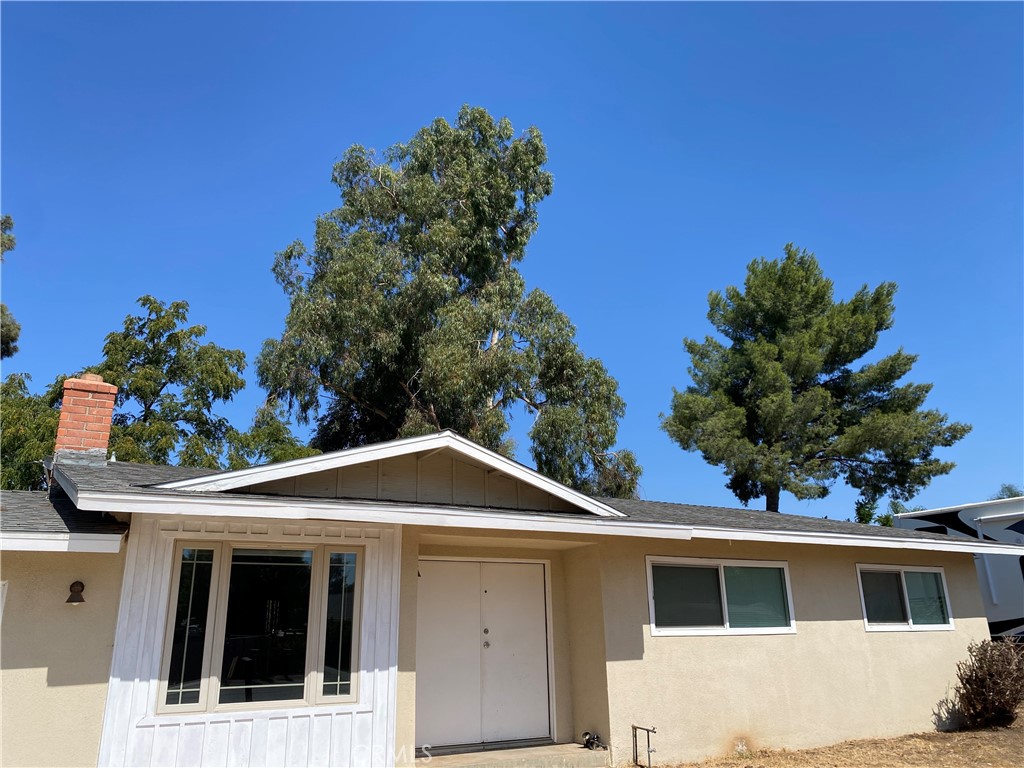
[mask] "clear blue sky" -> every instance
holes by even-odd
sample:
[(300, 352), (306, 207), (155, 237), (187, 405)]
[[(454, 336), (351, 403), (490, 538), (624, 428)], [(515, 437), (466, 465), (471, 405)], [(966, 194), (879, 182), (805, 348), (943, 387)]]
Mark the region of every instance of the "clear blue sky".
[[(244, 427), (261, 399), (252, 364), (263, 340), (280, 332), (287, 304), (270, 271), (274, 252), (297, 238), (309, 238), (315, 216), (337, 205), (330, 166), (352, 142), (379, 148), (404, 140), (437, 115), (452, 118), (465, 102), (542, 130), (556, 183), (523, 266), (528, 282), (551, 293), (578, 327), (580, 345), (616, 375), (628, 406), (619, 441), (640, 455), (644, 498), (736, 506), (719, 470), (676, 447), (658, 427), (674, 387), (689, 383), (682, 338), (706, 335), (706, 293), (742, 282), (747, 262), (759, 256), (777, 257), (788, 240), (817, 253), (840, 298), (887, 279), (898, 282), (896, 324), (879, 342), (879, 354), (902, 347), (921, 356), (910, 379), (935, 383), (929, 404), (975, 426), (971, 436), (940, 455), (960, 465), (914, 500), (929, 507), (986, 499), (1004, 482), (1024, 483), (1024, 229), (1022, 4), (684, 4), (680, 5), (22, 4), (2, 5), (2, 209), (15, 217), (18, 247), (3, 266), (3, 298), (22, 325), (21, 353), (5, 362), (4, 373), (28, 371), (39, 389), (58, 375), (99, 361), (104, 334), (116, 328), (141, 294), (190, 301), (193, 321), (208, 324), (210, 340), (247, 352), (249, 387), (222, 414)], [(781, 501), (786, 511), (846, 518), (856, 495), (841, 486), (824, 502)]]

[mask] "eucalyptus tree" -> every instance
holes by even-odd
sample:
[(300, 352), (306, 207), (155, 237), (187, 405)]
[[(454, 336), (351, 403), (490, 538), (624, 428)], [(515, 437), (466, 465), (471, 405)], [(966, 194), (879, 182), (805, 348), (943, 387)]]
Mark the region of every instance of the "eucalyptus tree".
[(531, 453), (541, 473), (591, 493), (634, 495), (641, 470), (631, 452), (615, 449), (617, 426), (625, 407), (616, 383), (599, 360), (585, 356), (576, 343), (574, 326), (542, 289), (528, 290), (519, 268), (538, 223), (538, 204), (552, 192), (552, 175), (544, 168), (548, 154), (540, 132), (532, 127), (517, 137), (508, 119), (494, 120), (484, 109), (463, 107), (454, 123), (438, 118), (404, 142), (379, 153), (354, 144), (334, 166), (332, 179), (340, 191), (341, 206), (318, 217), (310, 246), (297, 241), (277, 255), (273, 272), (291, 302), (281, 336), (266, 341), (257, 363), (260, 383), (295, 412), (300, 420), (315, 420), (314, 446), (329, 450), (450, 428), (489, 448), (511, 455), (510, 418), (521, 407), (532, 416)]

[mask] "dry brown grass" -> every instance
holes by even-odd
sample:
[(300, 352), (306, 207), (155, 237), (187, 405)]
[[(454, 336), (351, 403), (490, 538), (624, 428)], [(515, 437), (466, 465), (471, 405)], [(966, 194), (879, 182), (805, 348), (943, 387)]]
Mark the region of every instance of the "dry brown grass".
[(827, 747), (796, 751), (761, 751), (710, 760), (689, 765), (704, 768), (1019, 768), (1024, 765), (1024, 718), (1019, 718), (1013, 726), (979, 731), (948, 733), (930, 732), (895, 738), (851, 741)]

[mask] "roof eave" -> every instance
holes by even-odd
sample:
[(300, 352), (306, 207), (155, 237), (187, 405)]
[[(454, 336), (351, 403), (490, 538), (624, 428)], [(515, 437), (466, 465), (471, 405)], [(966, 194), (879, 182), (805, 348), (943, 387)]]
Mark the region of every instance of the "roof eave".
[(1024, 547), (980, 542), (973, 539), (953, 539), (945, 540), (895, 536), (888, 537), (823, 532), (752, 529), (635, 521), (628, 518), (592, 518), (537, 514), (525, 515), (510, 511), (481, 510), (360, 500), (356, 503), (347, 503), (343, 500), (284, 497), (277, 499), (262, 497), (249, 498), (150, 493), (139, 494), (79, 492), (76, 503), (83, 510), (150, 514), (303, 520), (337, 520), (385, 524), (548, 532), (688, 540), (692, 538), (870, 548), (1024, 555)]
[(951, 552), (970, 554), (980, 553), (991, 554), (1007, 554), (1024, 556), (1024, 546), (985, 543), (974, 539), (956, 539), (950, 536), (948, 541), (910, 537), (884, 537), (865, 535), (804, 531), (758, 530), (708, 526), (693, 526), (693, 538), (726, 540), (856, 547)]
[(0, 551), (68, 552), (116, 554), (120, 551), (125, 537), (124, 533), (105, 534), (60, 532), (5, 532), (0, 535)]

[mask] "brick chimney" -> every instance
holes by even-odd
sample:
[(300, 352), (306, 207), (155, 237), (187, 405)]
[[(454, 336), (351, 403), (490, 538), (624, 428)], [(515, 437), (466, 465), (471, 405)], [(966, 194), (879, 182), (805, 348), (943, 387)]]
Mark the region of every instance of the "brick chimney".
[(56, 441), (54, 459), (57, 461), (103, 465), (106, 461), (113, 410), (118, 387), (107, 383), (98, 374), (84, 374), (79, 378), (66, 379)]

